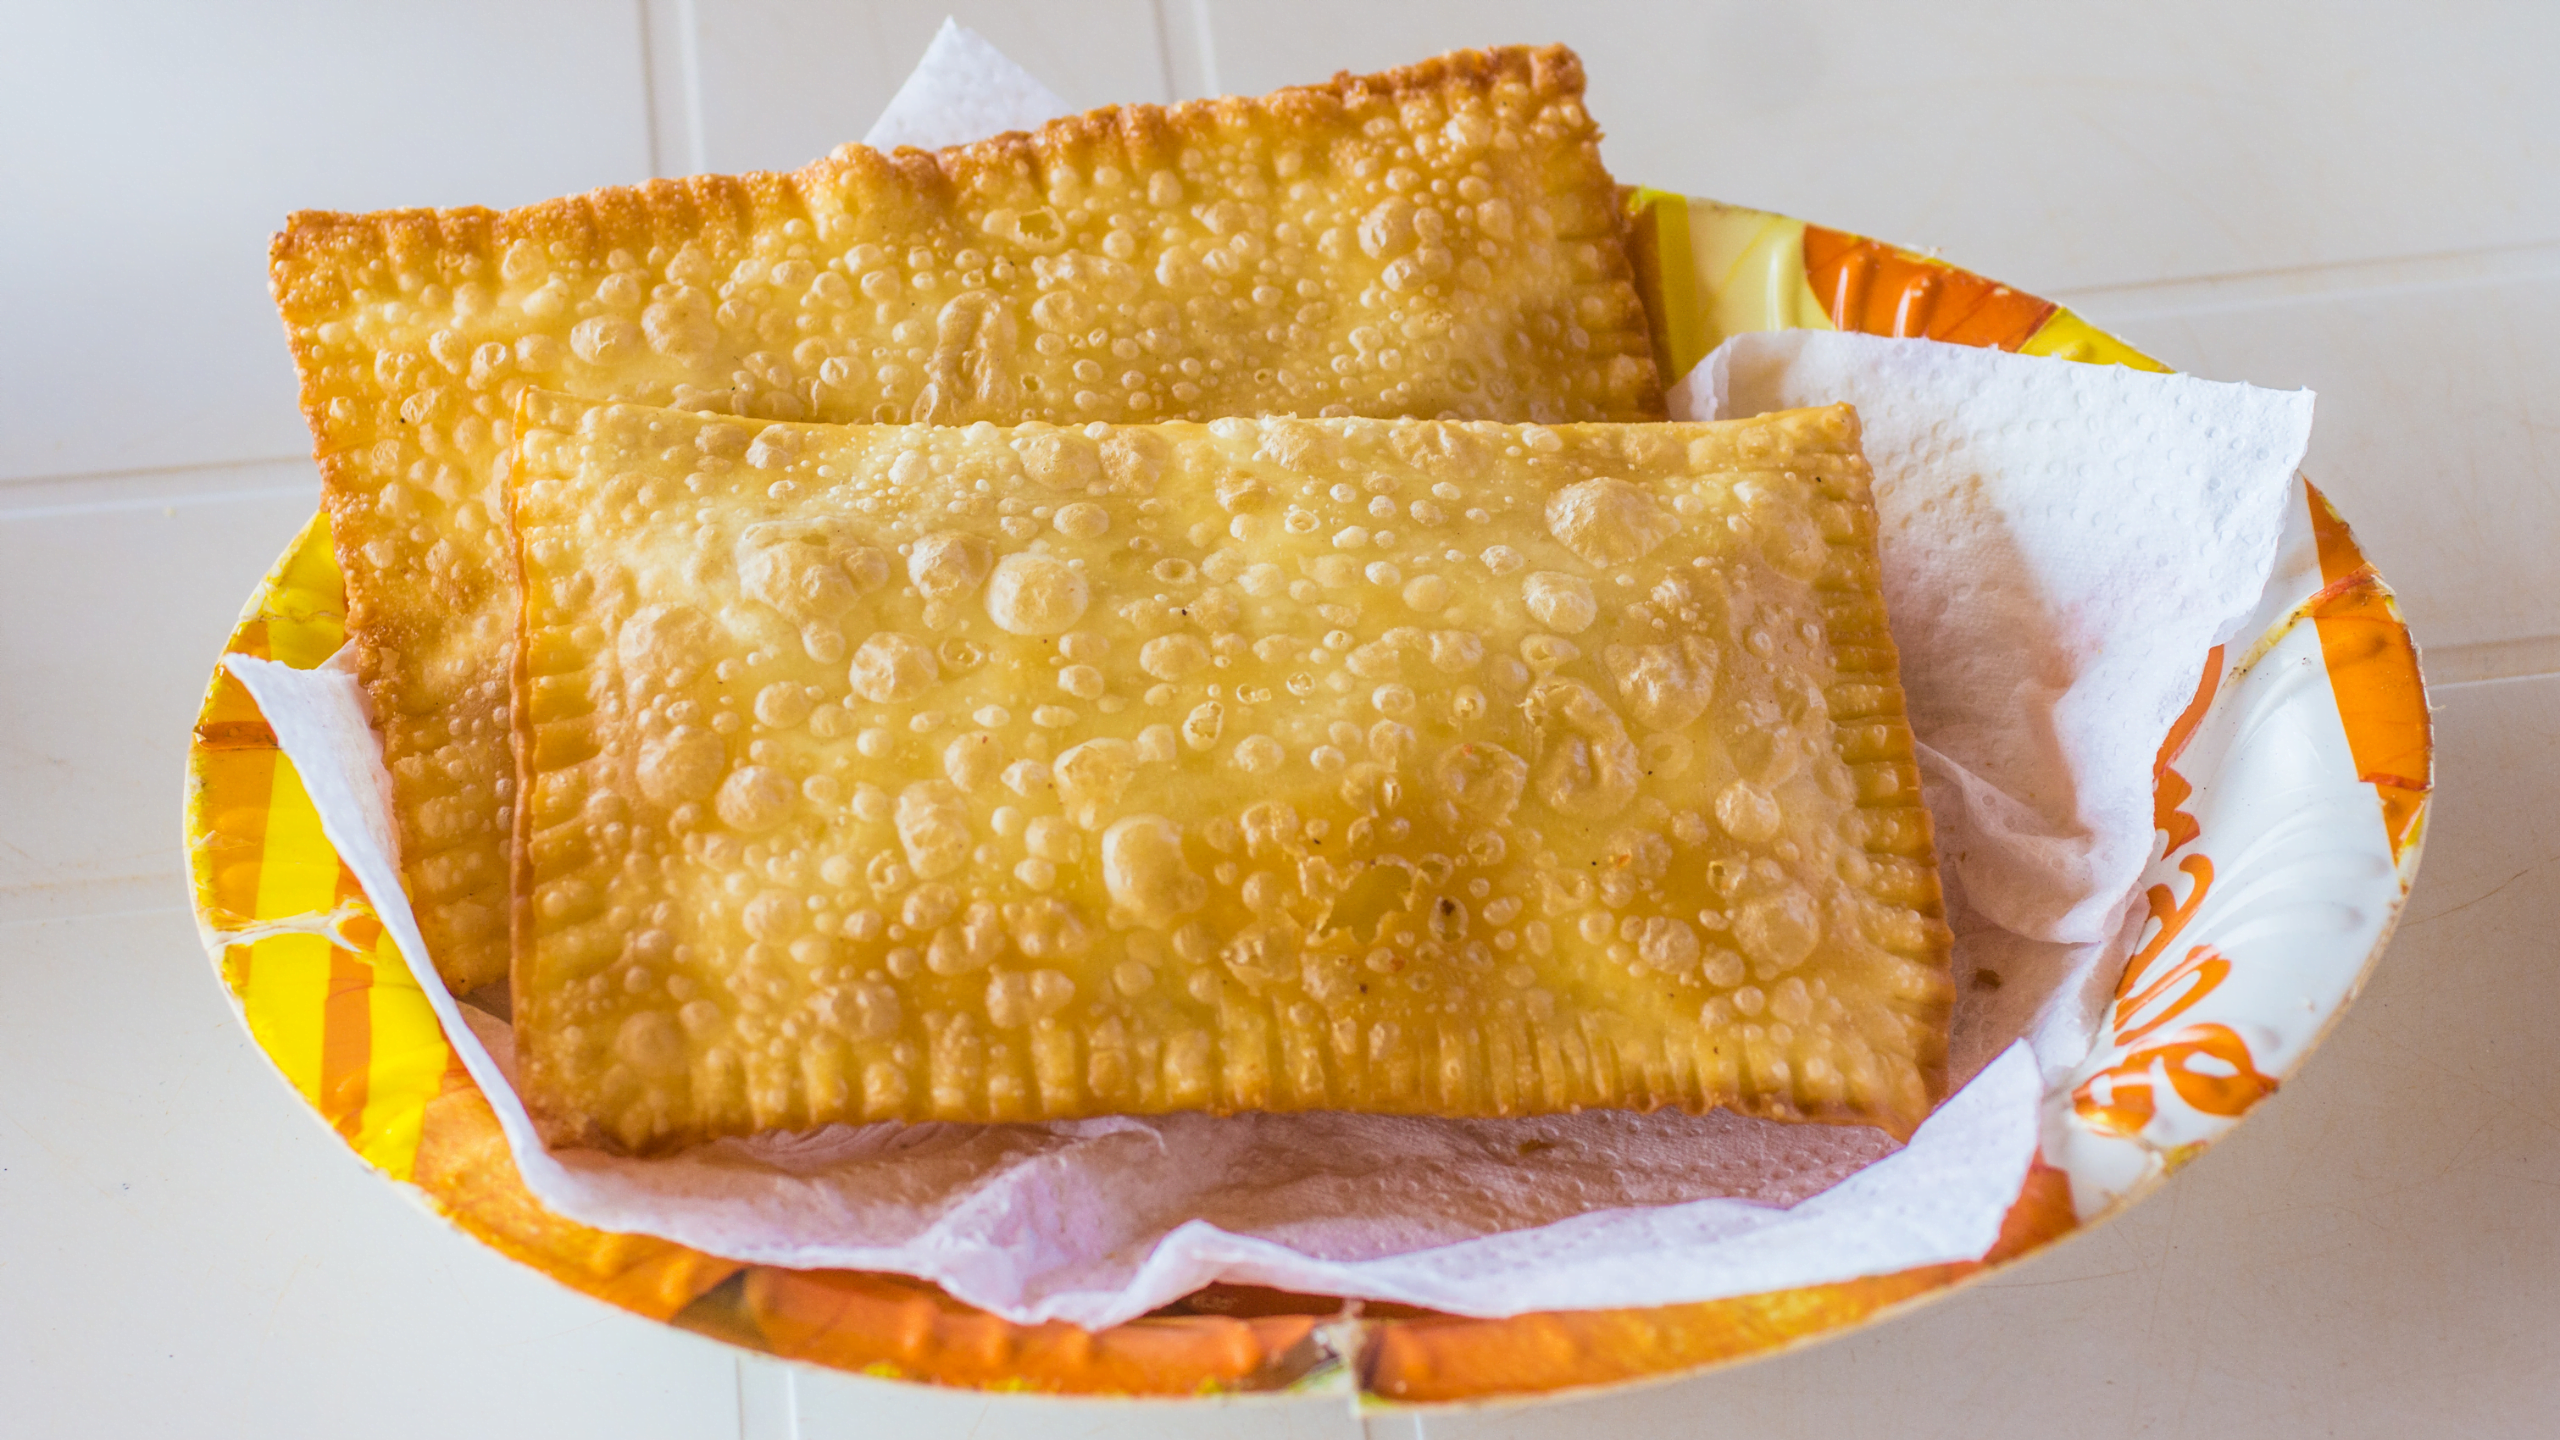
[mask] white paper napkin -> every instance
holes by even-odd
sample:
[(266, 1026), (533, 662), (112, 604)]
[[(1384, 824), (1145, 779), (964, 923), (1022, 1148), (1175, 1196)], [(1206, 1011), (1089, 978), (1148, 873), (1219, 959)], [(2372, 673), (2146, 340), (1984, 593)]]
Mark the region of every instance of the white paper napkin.
[(969, 143), (1010, 130), (1028, 130), (1072, 112), (1067, 102), (974, 31), (947, 17), (915, 68), (861, 142), (881, 150), (905, 146), (934, 149)]
[(2151, 753), (2194, 691), (2202, 656), (2248, 618), (2271, 570), (2294, 474), (2310, 435), (2314, 397), (2108, 366), (2063, 363), (1980, 348), (1822, 331), (1748, 333), (1725, 342), (1672, 392), (1674, 415), (1713, 420), (1847, 400), (1858, 408), (1880, 509), (1885, 597), (1895, 637), (1906, 653), (1904, 684), (1946, 850), (1974, 907), (2010, 931), (2034, 939), (2079, 943), (2106, 940), (2153, 837), (2149, 769), (2099, 763), (2104, 757)]
[(2313, 395), (2009, 354), (1980, 348), (1817, 331), (1742, 334), (1721, 345), (1670, 393), (1674, 415), (1710, 420), (1843, 400), (1858, 406), (1880, 512), (1884, 587), (1959, 942), (1959, 977), (1987, 968), (2001, 978), (1998, 991), (1963, 986), (1950, 1064), (1959, 1077), (2019, 1034), (2031, 1039), (2049, 1081), (2069, 1073), (2087, 1052), (2111, 977), (2142, 925), (2132, 886), (2154, 843), (2149, 758), (2196, 688), (2205, 654), (2249, 620), (2267, 583), (2313, 421)]
[[(2039, 1075), (2023, 1044), (1989, 1068), (1897, 1150), (1880, 1132), (1850, 1127), (1785, 1126), (1721, 1115), (1594, 1113), (1505, 1121), (1436, 1121), (1346, 1114), (1128, 1117), (1029, 1125), (877, 1125), (711, 1144), (653, 1161), (543, 1148), (510, 1083), (511, 1043), (504, 1022), (452, 999), (425, 961), (411, 960), (422, 989), (497, 1116), (528, 1188), (556, 1213), (599, 1228), (655, 1234), (734, 1259), (799, 1267), (845, 1267), (913, 1274), (1019, 1322), (1061, 1319), (1098, 1327), (1141, 1315), (1217, 1279), (1398, 1301), (1474, 1315), (1717, 1298), (1976, 1257), (1990, 1245), (2033, 1157)], [(238, 655), (225, 661), (250, 691), (304, 780), (328, 838), (358, 877), (405, 958), (427, 953), (397, 880), (388, 782), (353, 674), (337, 663), (310, 672)]]

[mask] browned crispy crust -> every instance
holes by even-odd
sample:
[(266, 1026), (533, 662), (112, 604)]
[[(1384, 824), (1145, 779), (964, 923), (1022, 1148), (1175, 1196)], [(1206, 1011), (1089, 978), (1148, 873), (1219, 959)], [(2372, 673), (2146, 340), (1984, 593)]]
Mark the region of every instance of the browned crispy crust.
[[(1620, 421), (1658, 416), (1661, 390), (1575, 58), (1553, 48), (1472, 51), (1265, 97), (1105, 109), (941, 153), (848, 146), (800, 171), (654, 181), (516, 208), (296, 214), (271, 247), (272, 284), (299, 369), (362, 671), (384, 731), (411, 895), (440, 971), (456, 989), (491, 983), (506, 972), (504, 658), (514, 603), (496, 485), (513, 397), (526, 385), (780, 419), (1137, 420), (1280, 411)], [(1300, 164), (1339, 200), (1325, 248), (1265, 212)], [(1356, 224), (1384, 185), (1409, 187), (1436, 222), (1390, 217), (1380, 235)], [(1041, 300), (1069, 291), (1071, 327), (1031, 308), (1034, 272)], [(1103, 226), (1135, 215), (1169, 228), (1104, 236)], [(1460, 203), (1488, 175), (1493, 205)], [(1009, 297), (968, 310), (966, 289)]]
[[(540, 393), (527, 397), (510, 493), (525, 602), (511, 717), (519, 757), (512, 986), (520, 1093), (550, 1142), (646, 1152), (756, 1131), (887, 1120), (1003, 1121), (1188, 1110), (1332, 1110), (1458, 1116), (1671, 1106), (1912, 1130), (1943, 1090), (1949, 940), (1878, 577), (1870, 480), (1848, 406), (1715, 424), (1530, 427), (1264, 419), (1105, 429), (768, 425)], [(631, 497), (689, 475), (691, 524), (663, 524)], [(1356, 524), (1395, 515), (1403, 541)]]

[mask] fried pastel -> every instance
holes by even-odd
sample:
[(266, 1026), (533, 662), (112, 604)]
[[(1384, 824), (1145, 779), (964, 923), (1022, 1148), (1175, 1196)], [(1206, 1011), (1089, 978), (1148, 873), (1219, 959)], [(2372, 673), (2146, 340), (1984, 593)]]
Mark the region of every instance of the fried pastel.
[(1877, 577), (1874, 510), (1848, 407), (1717, 425), (1567, 426), (1274, 419), (1072, 429), (775, 425), (557, 397), (529, 398), (513, 499), (527, 604), (513, 712), (526, 805), (519, 809), (514, 1012), (523, 1095), (555, 1140), (648, 1151), (719, 1135), (879, 1119), (980, 1121), (1140, 1112), (1329, 1109), (1465, 1116), (1671, 1105), (1912, 1129), (1941, 1090), (1949, 941)]
[(459, 990), (505, 974), (506, 644), (516, 605), (501, 532), (497, 468), (516, 396), (527, 386), (770, 418), (854, 421), (1127, 421), (1274, 412), (1538, 419), (1643, 419), (1661, 413), (1649, 343), (1573, 55), (1557, 49), (1461, 52), (1406, 69), (1248, 99), (1103, 110), (943, 153), (846, 148), (800, 172), (653, 182), (519, 209), (297, 215), (273, 247), (273, 283), (297, 359), (361, 663), (385, 737), (411, 897), (440, 972)]

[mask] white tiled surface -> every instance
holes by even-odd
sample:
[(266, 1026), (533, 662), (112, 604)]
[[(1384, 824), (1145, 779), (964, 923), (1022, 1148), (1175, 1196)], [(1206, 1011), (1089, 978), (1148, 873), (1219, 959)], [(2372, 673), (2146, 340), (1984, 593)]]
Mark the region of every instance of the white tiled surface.
[(1249, 93), (1331, 72), (1393, 64), (1456, 45), (1560, 38), (1583, 54), (1610, 164), (1618, 175), (1944, 251), (1985, 272), (2037, 292), (2560, 239), (2560, 93), (2546, 78), (2560, 41), (2560, 6), (2452, 0), (2425, 8), (2297, 0), (2184, 0), (2100, 7), (1972, 0), (1923, 7), (1715, 0), (1596, 5), (1588, 0), (1498, 0), (1414, 5), (1362, 0), (1215, 0), (1190, 83)]
[(308, 511), (313, 485), (263, 277), (264, 237), (290, 208), (523, 201), (660, 171), (793, 165), (865, 129), (943, 13), (937, 0), (645, 0), (382, 7), (0, 6), (0, 322), (0, 984), (0, 1435), (845, 1437), (878, 1435), (1733, 1436), (2543, 1435), (2560, 1423), (2560, 1011), (2548, 1002), (2560, 931), (2560, 607), (2544, 561), (2560, 525), (2560, 259), (2560, 10), (2549, 5), (2061, 7), (1954, 0), (1931, 7), (1136, 0), (955, 6), (1075, 104), (1264, 88), (1470, 42), (1561, 37), (1581, 48), (1620, 176), (1781, 210), (1925, 247), (2079, 307), (2187, 370), (2323, 392), (2313, 467), (2404, 595), (2440, 689), (2441, 792), (2424, 879), (2375, 983), (2303, 1075), (2235, 1136), (2126, 1218), (1916, 1315), (1769, 1363), (1601, 1399), (1482, 1414), (1354, 1418), (1323, 1404), (1201, 1412), (935, 1393), (763, 1364), (573, 1296), (427, 1220), (304, 1115), (229, 1017), (184, 914), (177, 842), (181, 743), (211, 658), (240, 601)]
[[(2548, 638), (2560, 634), (2560, 586), (2551, 585), (2548, 552), (2528, 538), (2560, 535), (2560, 388), (2553, 385), (2560, 338), (2560, 245), (2468, 265), (2446, 261), (2408, 269), (2437, 275), (2436, 283), (2412, 285), (2375, 272), (2364, 286), (2282, 295), (2267, 284), (2175, 287), (2062, 295), (2094, 319), (2191, 373), (2281, 387), (2310, 386), (2321, 394), (2307, 471), (2349, 517), (2369, 555), (2398, 590), (2435, 679), (2456, 679), (2560, 668)], [(2560, 181), (2560, 156), (2548, 169)]]
[(267, 236), (290, 210), (522, 203), (649, 174), (648, 88), (631, 0), (458, 0), (412, 8), (287, 4), (30, 4), (0, 7), (0, 208), (5, 208), (9, 342), (0, 354), (0, 480), (292, 457), (309, 449), (293, 403), (292, 371), (264, 285)]
[(693, 0), (700, 82), (694, 103), (701, 143), (685, 164), (718, 172), (793, 168), (863, 134), (891, 97), (947, 14), (990, 38), (1035, 69), (1052, 90), (1078, 108), (1134, 101), (1164, 102), (1175, 98), (1157, 41), (1157, 9), (1146, 0), (1082, 0), (1069, 6), (1028, 0), (889, 0), (885, 3), (845, 4), (822, 0)]

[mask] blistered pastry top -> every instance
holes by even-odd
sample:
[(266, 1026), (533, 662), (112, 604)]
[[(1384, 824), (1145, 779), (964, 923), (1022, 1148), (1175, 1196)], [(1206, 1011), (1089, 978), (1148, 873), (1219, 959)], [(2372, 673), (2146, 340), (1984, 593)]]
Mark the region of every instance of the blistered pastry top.
[(495, 471), (515, 397), (527, 386), (771, 418), (846, 421), (1130, 421), (1279, 412), (1625, 421), (1660, 415), (1660, 390), (1577, 60), (1554, 48), (1458, 52), (1417, 66), (1259, 97), (1107, 109), (939, 153), (847, 148), (798, 172), (656, 181), (517, 209), (297, 214), (275, 242), (271, 267), (324, 477), (359, 657), (385, 731), (412, 890), (440, 969), (459, 986), (503, 975), (503, 636), (514, 606), (494, 529)]
[(1910, 1128), (1935, 1096), (1948, 1000), (1935, 876), (1875, 577), (1873, 504), (1846, 408), (1723, 425), (1563, 426), (1285, 419), (1134, 427), (838, 427), (768, 424), (537, 395), (526, 406), (515, 503), (528, 600), (515, 714), (529, 802), (519, 820), (516, 1016), (525, 1094), (556, 1137), (635, 1148), (838, 1120), (1019, 1118), (1176, 1109), (1338, 1108), (1456, 1115), (1675, 1104)]

